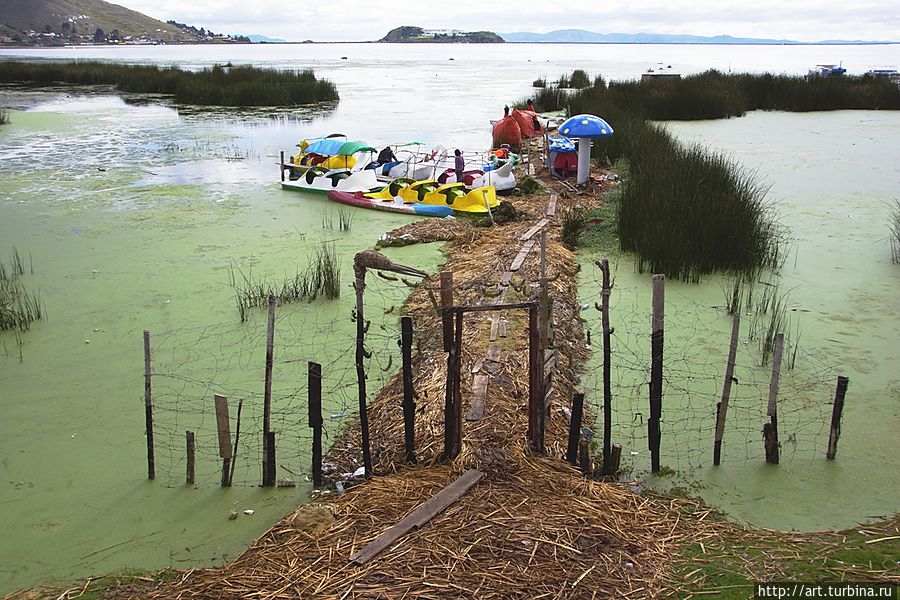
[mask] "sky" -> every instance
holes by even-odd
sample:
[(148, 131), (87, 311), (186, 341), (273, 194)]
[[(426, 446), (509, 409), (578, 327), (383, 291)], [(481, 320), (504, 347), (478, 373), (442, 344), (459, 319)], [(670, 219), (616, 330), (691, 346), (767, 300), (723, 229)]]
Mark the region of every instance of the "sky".
[(600, 33), (652, 33), (787, 39), (806, 42), (834, 39), (878, 41), (900, 41), (900, 11), (897, 4), (889, 0), (762, 0), (735, 2), (724, 0), (580, 0), (517, 3), (485, 0), (457, 0), (450, 2), (422, 0), (395, 0), (387, 2), (364, 0), (309, 1), (304, 0), (112, 0), (117, 3), (163, 21), (172, 20), (226, 34), (259, 34), (288, 41), (363, 41), (379, 39), (391, 29), (403, 25), (414, 25), (429, 29), (487, 30), (502, 33), (525, 31), (543, 33), (557, 29), (583, 29)]

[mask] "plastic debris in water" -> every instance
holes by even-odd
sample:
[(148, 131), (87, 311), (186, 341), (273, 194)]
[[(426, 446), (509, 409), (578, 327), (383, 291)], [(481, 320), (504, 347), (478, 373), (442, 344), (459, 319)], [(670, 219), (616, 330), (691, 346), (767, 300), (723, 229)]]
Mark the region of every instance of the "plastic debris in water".
[(253, 515), (255, 511), (252, 509), (247, 509), (242, 512), (247, 515)]

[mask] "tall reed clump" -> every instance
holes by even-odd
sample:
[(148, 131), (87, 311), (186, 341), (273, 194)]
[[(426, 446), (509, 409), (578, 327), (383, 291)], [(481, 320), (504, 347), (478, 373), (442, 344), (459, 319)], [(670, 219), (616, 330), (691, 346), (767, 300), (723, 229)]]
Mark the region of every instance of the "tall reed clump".
[[(44, 309), (39, 295), (30, 293), (25, 287), (22, 280), (26, 273), (24, 260), (16, 248), (13, 248), (9, 267), (4, 263), (0, 262), (0, 331), (27, 331), (33, 321), (43, 318), (44, 314)], [(29, 266), (29, 272), (33, 274), (33, 266)]]
[[(629, 164), (628, 172), (623, 174), (616, 217), (620, 248), (637, 254), (639, 269), (689, 281), (699, 281), (702, 276), (713, 272), (738, 273), (755, 273), (764, 268), (780, 267), (783, 233), (772, 207), (765, 202), (766, 189), (753, 174), (745, 173), (723, 155), (709, 152), (698, 146), (684, 147), (660, 126), (647, 121), (642, 108), (632, 97), (608, 93), (618, 85), (596, 78), (593, 87), (566, 96), (563, 100), (573, 114), (588, 113), (603, 116), (615, 129), (615, 135), (594, 141), (593, 156), (608, 164), (623, 159)], [(535, 100), (542, 109), (555, 109), (561, 107), (553, 90), (538, 90)], [(663, 95), (669, 85), (647, 86)], [(719, 82), (721, 94), (726, 95), (730, 84)]]
[(0, 63), (0, 82), (25, 84), (39, 86), (67, 83), (83, 85), (115, 85), (119, 91), (137, 93), (155, 93), (173, 95), (176, 102), (187, 104), (227, 106), (290, 106), (339, 100), (335, 85), (331, 81), (317, 79), (313, 71), (308, 69), (299, 71), (267, 69), (250, 66), (215, 66), (194, 72), (171, 67), (92, 62), (64, 63), (36, 63), (9, 61)]
[(269, 296), (273, 294), (280, 305), (301, 301), (313, 301), (322, 295), (331, 301), (340, 297), (340, 264), (334, 243), (322, 242), (315, 255), (308, 262), (306, 269), (284, 279), (279, 283), (254, 278), (252, 271), (244, 272), (232, 264), (229, 273), (229, 282), (236, 292), (236, 300), (241, 322), (246, 320), (250, 309), (267, 306)]
[(890, 230), (891, 256), (891, 262), (895, 264), (900, 264), (900, 201), (895, 201), (892, 211), (891, 217)]

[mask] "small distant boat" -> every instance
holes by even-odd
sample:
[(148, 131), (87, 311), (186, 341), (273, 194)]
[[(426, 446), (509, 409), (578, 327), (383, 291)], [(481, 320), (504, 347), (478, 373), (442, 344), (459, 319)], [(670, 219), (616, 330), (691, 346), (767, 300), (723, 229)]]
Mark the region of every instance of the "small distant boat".
[(453, 214), (453, 209), (448, 206), (435, 205), (416, 203), (409, 204), (401, 201), (386, 201), (378, 198), (374, 198), (370, 195), (359, 191), (351, 192), (333, 190), (328, 192), (327, 196), (329, 200), (352, 206), (382, 211), (433, 217), (445, 217)]
[(878, 79), (885, 79), (900, 86), (900, 73), (895, 69), (874, 69), (867, 71), (865, 75)]
[(846, 69), (839, 65), (827, 64), (818, 64), (814, 69), (810, 69), (806, 78), (821, 77), (838, 77), (842, 76), (846, 73)]

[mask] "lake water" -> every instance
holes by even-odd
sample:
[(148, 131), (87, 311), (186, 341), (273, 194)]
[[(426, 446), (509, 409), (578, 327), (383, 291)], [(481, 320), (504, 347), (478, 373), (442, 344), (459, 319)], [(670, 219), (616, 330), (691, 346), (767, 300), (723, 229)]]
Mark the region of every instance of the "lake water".
[[(258, 443), (248, 439), (231, 490), (219, 490), (214, 428), (208, 423), (213, 392), (243, 399), (247, 429), (258, 423), (264, 359), (265, 315), (255, 310), (245, 325), (238, 320), (230, 278), (242, 274), (280, 280), (302, 270), (323, 241), (336, 244), (346, 284), (355, 252), (370, 247), (381, 233), (407, 221), (404, 217), (365, 212), (356, 216), (349, 233), (337, 229), (338, 214), (325, 200), (282, 191), (277, 184), (277, 155), (304, 137), (340, 131), (377, 145), (411, 140), (475, 150), (490, 144), (489, 120), (502, 113), (502, 106), (528, 96), (537, 77), (555, 78), (578, 67), (610, 79), (632, 79), (661, 62), (684, 74), (708, 69), (802, 74), (816, 63), (842, 62), (851, 74), (900, 63), (900, 46), (661, 46), (593, 45), (416, 46), (372, 44), (122, 47), (0, 50), (0, 58), (96, 59), (199, 67), (227, 61), (285, 68), (309, 67), (336, 83), (342, 99), (335, 109), (225, 112), (177, 109), (160, 102), (128, 104), (115, 94), (64, 89), (37, 92), (0, 89), (0, 105), (13, 109), (12, 122), (0, 129), (0, 260), (16, 247), (34, 267), (25, 282), (42, 295), (48, 317), (20, 337), (0, 334), (0, 504), (6, 529), (0, 555), (0, 591), (130, 567), (145, 569), (215, 564), (232, 557), (306, 496), (306, 417), (293, 409), (302, 405), (307, 359), (325, 364), (327, 431), (333, 434), (353, 407), (351, 292), (332, 302), (320, 300), (279, 308), (274, 396), (281, 439), (278, 475), (297, 479), (299, 488), (258, 489)], [(840, 112), (823, 114), (755, 114), (726, 121), (669, 125), (679, 137), (727, 152), (771, 184), (770, 196), (797, 243), (782, 277), (801, 330), (797, 375), (785, 376), (788, 391), (811, 381), (824, 390), (838, 371), (852, 378), (838, 460), (830, 463), (800, 435), (796, 450), (775, 470), (761, 465), (755, 431), (734, 421), (741, 438), (727, 438), (723, 468), (712, 472), (705, 457), (666, 445), (682, 434), (664, 430), (663, 463), (681, 472), (704, 497), (739, 518), (764, 526), (805, 529), (838, 527), (897, 510), (898, 475), (893, 460), (898, 430), (898, 268), (888, 262), (887, 219), (898, 188), (900, 114)], [(710, 349), (701, 359), (683, 358), (697, 379), (697, 359), (711, 383), (719, 378), (728, 326), (718, 281), (697, 286), (669, 283), (667, 349), (678, 355), (686, 345)], [(373, 318), (373, 388), (396, 363), (394, 311), (406, 291), (390, 282), (375, 281), (366, 300)], [(159, 404), (158, 482), (145, 481), (142, 332), (146, 328), (153, 333)], [(616, 257), (615, 307), (639, 324), (647, 314), (646, 277), (634, 274), (628, 257)], [(184, 430), (198, 430), (198, 485), (183, 486)], [(431, 271), (442, 261), (438, 247), (396, 249), (394, 259)], [(627, 464), (640, 474), (646, 467), (637, 429), (622, 422), (615, 431), (626, 439)], [(596, 301), (596, 274), (584, 255), (583, 301)], [(702, 399), (715, 393), (713, 383), (691, 392), (698, 421), (710, 417)], [(762, 381), (747, 347), (744, 377)], [(833, 506), (813, 511), (807, 499), (830, 498)], [(816, 416), (828, 407), (827, 393), (817, 401)], [(635, 348), (642, 325), (634, 325)]]

